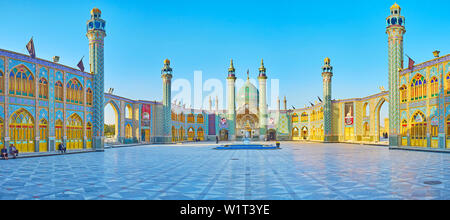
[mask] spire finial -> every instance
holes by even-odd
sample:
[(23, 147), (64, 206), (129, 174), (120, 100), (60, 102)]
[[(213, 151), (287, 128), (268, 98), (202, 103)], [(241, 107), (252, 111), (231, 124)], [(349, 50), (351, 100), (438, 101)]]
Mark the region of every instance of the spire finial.
[(230, 66), (228, 70), (229, 72), (233, 72), (234, 74), (235, 70), (233, 63), (233, 59), (231, 59), (230, 64)]

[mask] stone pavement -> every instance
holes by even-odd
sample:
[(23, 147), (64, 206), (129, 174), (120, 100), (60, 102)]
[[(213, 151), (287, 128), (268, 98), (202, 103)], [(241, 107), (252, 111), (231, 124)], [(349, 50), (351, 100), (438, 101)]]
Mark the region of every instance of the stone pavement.
[(450, 154), (408, 151), (390, 151), (387, 147), (358, 145), (282, 142), (282, 150), (214, 150), (214, 145), (195, 144), (171, 145), (154, 145), (107, 149), (103, 152), (98, 152), (45, 157), (38, 157), (16, 160), (0, 161), (0, 199), (39, 199), (43, 200), (84, 199), (137, 199), (189, 200), (194, 199), (233, 200), (238, 199), (263, 200), (324, 199), (450, 199)]

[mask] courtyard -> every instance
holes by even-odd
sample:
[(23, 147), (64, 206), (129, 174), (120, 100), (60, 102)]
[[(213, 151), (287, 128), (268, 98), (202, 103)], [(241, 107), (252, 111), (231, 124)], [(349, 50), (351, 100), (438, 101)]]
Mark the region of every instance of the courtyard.
[(282, 142), (282, 150), (214, 150), (215, 144), (153, 145), (107, 149), (103, 152), (87, 153), (0, 161), (0, 200), (66, 200), (95, 200), (99, 199), (116, 200), (128, 199), (139, 200), (294, 200), (324, 199), (326, 200), (353, 199), (450, 199), (450, 154), (443, 153), (390, 150), (386, 147), (343, 144), (329, 144)]

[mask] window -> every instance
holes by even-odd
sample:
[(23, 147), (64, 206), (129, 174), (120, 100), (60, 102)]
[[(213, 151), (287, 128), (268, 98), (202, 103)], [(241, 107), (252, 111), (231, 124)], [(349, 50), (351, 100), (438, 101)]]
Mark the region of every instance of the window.
[(197, 124), (203, 124), (204, 122), (204, 118), (202, 114), (199, 114), (197, 117)]
[(195, 119), (193, 114), (189, 114), (187, 120), (188, 123), (195, 123)]
[(132, 128), (130, 124), (127, 124), (126, 127), (125, 132), (125, 136), (127, 139), (132, 138)]
[(55, 100), (59, 101), (63, 101), (63, 84), (59, 81), (58, 80), (55, 84)]
[(48, 83), (46, 79), (45, 78), (41, 78), (39, 81), (39, 98), (44, 99), (48, 99)]
[(30, 70), (29, 70), (23, 65), (19, 65), (18, 67), (12, 68), (14, 69), (10, 72), (9, 81), (9, 91), (11, 95), (14, 95), (30, 97), (34, 97), (34, 90), (35, 86), (34, 82), (34, 77)]
[(411, 91), (411, 101), (424, 99), (425, 98), (427, 97), (427, 90), (426, 83), (427, 83), (425, 79), (422, 75), (418, 74), (413, 78), (410, 89)]
[(295, 112), (292, 117), (292, 123), (298, 123), (298, 121), (299, 119), (297, 114)]
[(83, 104), (83, 88), (80, 82), (75, 78), (72, 79), (68, 81), (66, 88), (66, 102), (68, 102), (78, 104)]
[(301, 118), (301, 122), (308, 122), (308, 115), (305, 111), (303, 114), (302, 112)]
[(400, 92), (401, 102), (403, 103), (407, 102), (407, 89), (406, 85), (404, 85), (400, 88)]
[(446, 80), (445, 83), (446, 87), (445, 85), (446, 89), (446, 94), (450, 94), (450, 73), (448, 74), (447, 75), (445, 79)]
[(439, 93), (438, 86), (438, 81), (437, 77), (433, 77), (430, 82), (431, 92), (431, 97), (437, 97)]
[(92, 106), (93, 104), (93, 93), (91, 89), (89, 87), (87, 90), (87, 95), (86, 99), (87, 105), (88, 105)]

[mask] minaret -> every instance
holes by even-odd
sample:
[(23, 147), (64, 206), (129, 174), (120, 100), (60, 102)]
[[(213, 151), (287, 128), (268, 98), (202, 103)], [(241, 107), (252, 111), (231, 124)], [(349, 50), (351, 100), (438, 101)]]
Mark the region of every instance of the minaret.
[(259, 114), (260, 134), (260, 140), (264, 140), (266, 139), (267, 127), (267, 102), (266, 100), (267, 96), (266, 91), (267, 86), (267, 81), (266, 68), (264, 67), (264, 63), (262, 59), (261, 61), (261, 66), (259, 69), (259, 74), (258, 78), (259, 86)]
[(332, 83), (331, 85), (333, 73), (333, 68), (330, 64), (330, 58), (326, 58), (324, 62), (324, 66), (322, 67), (323, 73), (322, 71), (323, 85), (323, 112), (324, 120), (323, 118), (324, 136), (324, 142), (331, 142), (332, 132), (332, 105), (331, 101), (332, 93)]
[(230, 66), (228, 70), (227, 85), (227, 107), (227, 118), (229, 129), (229, 136), (231, 140), (235, 140), (235, 123), (236, 119), (235, 98), (235, 83), (236, 79), (235, 74), (235, 69), (233, 65), (233, 60), (231, 60)]
[(219, 112), (219, 103), (218, 96), (216, 96), (215, 103), (216, 114), (220, 113)]
[(400, 103), (399, 96), (399, 70), (403, 68), (403, 36), (406, 32), (405, 25), (405, 18), (401, 14), (401, 9), (399, 5), (395, 3), (390, 9), (390, 15), (387, 19), (387, 28), (386, 32), (388, 35), (388, 41), (389, 51), (388, 55), (389, 69), (389, 135), (389, 146), (398, 146), (400, 142), (399, 140), (400, 126), (400, 120), (399, 116), (400, 114), (399, 107)]
[(170, 60), (166, 59), (165, 61), (164, 59), (164, 66), (161, 71), (161, 76), (163, 83), (163, 102), (162, 100), (163, 106), (163, 138), (162, 142), (167, 143), (171, 142), (171, 89), (172, 69), (170, 66)]
[(93, 111), (93, 148), (97, 151), (104, 151), (104, 38), (106, 37), (105, 26), (106, 22), (101, 17), (101, 11), (97, 8), (91, 9), (91, 19), (87, 21), (87, 36), (89, 40), (89, 51), (90, 71), (93, 75)]

